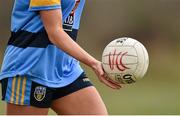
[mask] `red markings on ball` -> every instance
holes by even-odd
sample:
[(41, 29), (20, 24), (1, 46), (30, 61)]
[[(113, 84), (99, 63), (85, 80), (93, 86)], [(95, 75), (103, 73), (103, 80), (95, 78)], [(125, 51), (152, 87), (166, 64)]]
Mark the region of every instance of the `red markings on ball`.
[(111, 70), (114, 70), (114, 66), (116, 66), (119, 71), (125, 71), (127, 69), (131, 69), (127, 67), (123, 64), (123, 57), (129, 53), (127, 52), (124, 53), (120, 52), (117, 54), (116, 55), (116, 50), (114, 50), (114, 54), (111, 54), (111, 51), (109, 54), (109, 65)]

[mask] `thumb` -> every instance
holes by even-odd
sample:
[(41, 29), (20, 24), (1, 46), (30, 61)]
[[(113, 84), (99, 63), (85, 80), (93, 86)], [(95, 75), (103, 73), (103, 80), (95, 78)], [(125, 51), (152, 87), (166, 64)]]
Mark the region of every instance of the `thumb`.
[(104, 70), (102, 66), (102, 64), (100, 68), (99, 67), (99, 72), (100, 76), (104, 76), (105, 75)]
[(100, 71), (100, 76), (104, 76), (105, 72), (104, 74), (103, 70)]

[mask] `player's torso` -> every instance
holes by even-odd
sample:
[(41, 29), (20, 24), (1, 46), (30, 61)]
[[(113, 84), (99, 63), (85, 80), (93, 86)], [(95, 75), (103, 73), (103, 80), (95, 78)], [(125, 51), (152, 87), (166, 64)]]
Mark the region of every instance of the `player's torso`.
[[(83, 72), (80, 66), (78, 61), (67, 54), (55, 46), (49, 41), (48, 36), (44, 28), (40, 17), (39, 12), (29, 11), (30, 4), (30, 0), (15, 0), (12, 16), (11, 28), (12, 34), (7, 47), (2, 67), (2, 73), (0, 73), (0, 79), (8, 76), (13, 76), (18, 75), (25, 74), (31, 75), (37, 77), (34, 81), (39, 82), (44, 82), (52, 87), (60, 86), (64, 86), (69, 83), (76, 79), (79, 74)], [(61, 0), (61, 6), (63, 18), (63, 27), (66, 32), (74, 39), (76, 39), (79, 27), (81, 14), (84, 6), (85, 0)], [(39, 1), (35, 0), (33, 1)], [(53, 0), (51, 1), (57, 1)]]

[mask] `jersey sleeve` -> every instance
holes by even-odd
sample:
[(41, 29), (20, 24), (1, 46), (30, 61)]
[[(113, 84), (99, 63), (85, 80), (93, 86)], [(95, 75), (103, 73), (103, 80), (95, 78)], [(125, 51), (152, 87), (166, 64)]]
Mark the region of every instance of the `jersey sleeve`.
[(29, 7), (29, 11), (33, 11), (48, 10), (57, 9), (61, 8), (61, 0), (30, 0)]

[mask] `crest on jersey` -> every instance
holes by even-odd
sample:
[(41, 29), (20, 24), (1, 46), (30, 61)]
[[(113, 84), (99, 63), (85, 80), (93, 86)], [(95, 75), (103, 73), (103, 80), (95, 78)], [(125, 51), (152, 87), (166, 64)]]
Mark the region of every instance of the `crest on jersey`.
[(34, 93), (34, 97), (37, 101), (41, 101), (45, 98), (46, 92), (46, 87), (41, 86), (37, 86), (39, 87), (36, 87)]

